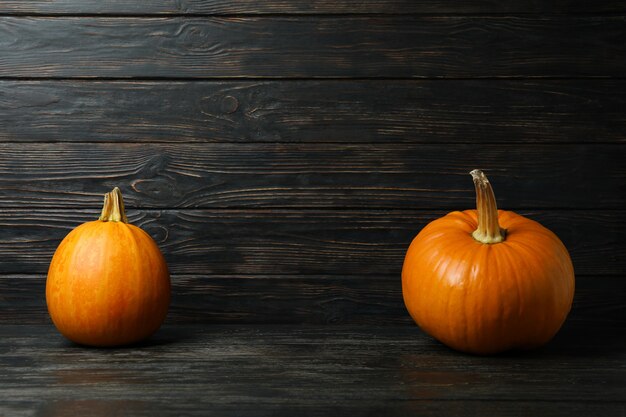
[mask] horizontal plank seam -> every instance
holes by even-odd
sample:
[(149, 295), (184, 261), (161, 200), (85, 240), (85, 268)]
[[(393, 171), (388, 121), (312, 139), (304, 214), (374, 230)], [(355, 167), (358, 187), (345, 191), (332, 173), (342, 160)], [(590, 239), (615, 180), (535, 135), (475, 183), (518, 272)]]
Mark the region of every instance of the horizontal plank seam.
[(266, 81), (310, 81), (314, 82), (327, 81), (412, 81), (416, 82), (423, 81), (549, 81), (578, 81), (601, 80), (612, 80), (621, 81), (626, 80), (626, 76), (591, 75), (587, 76), (554, 76), (538, 75), (532, 76), (502, 75), (500, 76), (473, 76), (469, 77), (447, 76), (412, 76), (408, 77), (378, 76), (362, 76), (358, 77), (342, 76), (309, 76), (305, 77), (295, 76), (218, 76), (207, 77), (195, 76), (190, 77), (154, 76), (72, 76), (0, 76), (0, 81), (68, 81), (97, 82), (110, 81), (131, 82), (135, 81), (158, 82), (203, 82), (214, 81), (243, 82)]
[[(298, 279), (302, 278), (313, 279), (320, 279), (329, 278), (333, 279), (344, 278), (352, 280), (360, 278), (364, 278), (370, 281), (386, 281), (392, 278), (400, 278), (400, 271), (396, 274), (365, 274), (361, 273), (352, 275), (347, 274), (319, 273), (286, 273), (280, 272), (271, 274), (208, 274), (172, 273), (171, 276), (175, 278), (201, 278), (224, 279), (283, 279), (288, 277), (292, 277)], [(10, 273), (0, 272), (0, 279), (13, 278), (22, 279), (32, 279), (45, 277), (47, 273)], [(602, 274), (586, 274), (576, 274), (576, 278), (589, 279), (598, 277), (620, 279), (624, 278), (623, 274), (612, 273)]]
[(413, 144), (418, 145), (490, 145), (511, 146), (554, 147), (573, 145), (598, 146), (626, 146), (626, 136), (610, 141), (561, 141), (549, 143), (522, 140), (518, 141), (448, 141), (444, 140), (438, 141), (385, 140), (377, 141), (347, 141), (341, 142), (335, 141), (325, 142), (297, 141), (255, 140), (237, 141), (201, 140), (193, 141), (187, 140), (183, 141), (163, 140), (138, 141), (134, 140), (129, 141), (121, 140), (84, 141), (78, 140), (71, 141), (63, 140), (3, 140), (0, 136), (0, 145), (19, 145), (23, 146), (53, 144), (82, 145), (143, 145), (147, 146), (172, 145), (182, 146), (189, 145), (243, 145), (257, 144), (307, 146), (316, 144), (327, 146), (343, 145), (347, 147), (359, 145), (390, 145), (405, 146)]
[[(349, 329), (362, 330), (371, 335), (377, 328), (404, 328), (417, 328), (410, 319), (401, 323), (395, 322), (380, 324), (359, 324), (327, 323), (323, 324), (262, 322), (248, 323), (225, 322), (217, 323), (204, 322), (200, 323), (195, 322), (165, 323), (161, 329), (174, 328), (193, 328), (230, 329), (238, 327), (243, 328), (261, 328), (266, 329), (270, 327), (289, 328), (301, 330), (310, 329), (331, 329), (328, 334), (337, 335), (339, 329), (345, 331)], [(535, 399), (527, 397), (521, 398), (500, 398), (483, 398), (479, 399), (459, 398), (385, 398), (385, 402), (397, 401), (402, 402), (420, 401), (435, 402), (475, 402), (534, 403), (540, 402), (551, 403), (571, 402), (576, 403), (619, 404), (625, 404), (626, 400), (614, 400), (574, 399), (570, 400), (554, 398), (550, 399), (543, 398)], [(32, 328), (43, 328), (52, 329), (53, 322), (44, 323), (40, 322), (34, 323), (0, 323), (0, 328), (20, 328), (24, 326)], [(341, 399), (341, 403), (352, 402), (363, 404), (364, 400)], [(390, 344), (398, 340), (394, 338), (386, 339)], [(333, 343), (328, 338), (321, 343)], [(245, 401), (238, 401), (237, 404), (245, 404)], [(621, 372), (618, 367), (612, 371)], [(612, 327), (619, 323), (611, 322)], [(405, 340), (404, 343), (412, 343)]]
[[(495, 402), (510, 403), (561, 403), (563, 402), (585, 404), (589, 403), (602, 404), (625, 404), (626, 400), (621, 400), (617, 399), (613, 400), (573, 399), (571, 400), (563, 398), (546, 399), (544, 398), (531, 398), (527, 397), (521, 398), (504, 398), (500, 397), (494, 398), (480, 398), (476, 399), (468, 398), (443, 398), (435, 397), (433, 398), (386, 398), (384, 402), (440, 402), (444, 403), (453, 402), (472, 402), (476, 403), (485, 402), (491, 403)], [(334, 324), (332, 325), (316, 325), (322, 327), (328, 326), (337, 327), (354, 327), (356, 328), (368, 326), (364, 324), (358, 325), (350, 325)], [(407, 324), (394, 324), (389, 326), (403, 327), (407, 327)], [(362, 403), (363, 399), (359, 401), (351, 400), (344, 401), (342, 398), (342, 403), (353, 401)], [(231, 326), (237, 324), (225, 325), (223, 326)], [(281, 326), (281, 324), (273, 324), (277, 326)], [(293, 324), (285, 324), (285, 326), (289, 326)], [(408, 324), (412, 326), (412, 322)], [(199, 326), (204, 326), (200, 324)]]
[[(402, 208), (368, 207), (364, 209), (354, 206), (330, 207), (271, 206), (261, 207), (236, 206), (220, 207), (145, 207), (140, 207), (125, 203), (125, 209), (143, 212), (194, 212), (203, 211), (219, 213), (244, 213), (248, 212), (265, 213), (305, 213), (310, 214), (315, 212), (326, 213), (335, 211), (341, 213), (350, 212), (363, 214), (372, 213), (434, 213), (466, 210), (472, 207), (455, 209), (448, 207), (412, 208)], [(498, 207), (503, 210), (512, 211), (548, 212), (552, 211), (571, 212), (586, 212), (593, 211), (599, 214), (603, 212), (619, 212), (626, 213), (624, 208), (608, 207), (604, 208), (601, 206), (595, 205), (588, 207), (526, 207), (522, 206), (514, 207), (506, 206)], [(84, 206), (74, 207), (40, 206), (34, 208), (30, 206), (0, 206), (0, 210), (9, 211), (22, 211), (26, 209), (32, 213), (51, 211), (58, 212), (75, 212), (85, 213), (98, 211), (98, 214), (102, 210), (101, 206)], [(132, 217), (133, 213), (128, 213)]]
[[(495, 402), (508, 403), (518, 403), (522, 404), (531, 403), (542, 403), (555, 404), (567, 402), (567, 403), (586, 404), (626, 404), (626, 400), (622, 400), (616, 399), (612, 400), (574, 399), (570, 400), (569, 397), (549, 399), (541, 398), (504, 398), (500, 397), (471, 399), (472, 398), (446, 398), (434, 397), (432, 398), (425, 397), (421, 398), (385, 398), (384, 402), (421, 403), (421, 402), (432, 403), (482, 403), (482, 402), (491, 404)], [(369, 325), (363, 324), (358, 325), (332, 324), (324, 324), (322, 325), (305, 325), (302, 327), (320, 327), (324, 328), (328, 327), (332, 328), (333, 335), (337, 331), (336, 328), (343, 327), (348, 328), (352, 327), (357, 328), (364, 328)], [(350, 403), (363, 404), (368, 405), (366, 400), (341, 399), (342, 404)], [(277, 326), (293, 326), (293, 324), (259, 323), (262, 326), (272, 325)], [(414, 325), (411, 323), (406, 324), (395, 324), (389, 325), (401, 328)], [(220, 324), (225, 327), (232, 326), (238, 326), (238, 324)], [(239, 326), (257, 327), (257, 324), (250, 325), (243, 324)], [(239, 401), (238, 404), (246, 404), (246, 401)], [(201, 323), (196, 326), (206, 326)], [(377, 327), (389, 327), (380, 325)], [(193, 327), (193, 324), (186, 324)], [(36, 326), (44, 326), (39, 324)], [(621, 372), (617, 369), (616, 372)]]
[(591, 17), (620, 17), (626, 15), (626, 9), (610, 11), (577, 11), (550, 12), (534, 11), (524, 12), (520, 11), (506, 12), (477, 13), (449, 12), (444, 13), (424, 12), (400, 12), (388, 11), (366, 12), (258, 12), (225, 13), (215, 12), (208, 13), (190, 12), (169, 12), (165, 11), (152, 13), (96, 12), (49, 12), (45, 13), (33, 12), (0, 12), (0, 17), (31, 17), (54, 18), (76, 17), (81, 18), (146, 18), (150, 19), (167, 18), (210, 18), (214, 17), (227, 18), (279, 18), (286, 17), (309, 18), (349, 18), (368, 17), (403, 18), (408, 16), (413, 17), (452, 18), (490, 18), (494, 17), (503, 18), (527, 17), (546, 18)]

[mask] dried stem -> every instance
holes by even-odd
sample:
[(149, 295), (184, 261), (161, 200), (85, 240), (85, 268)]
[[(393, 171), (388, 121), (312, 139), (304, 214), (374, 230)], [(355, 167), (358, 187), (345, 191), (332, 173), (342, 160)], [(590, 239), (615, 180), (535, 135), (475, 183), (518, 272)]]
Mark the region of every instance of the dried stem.
[(506, 230), (501, 228), (498, 221), (498, 214), (496, 202), (493, 190), (489, 181), (485, 175), (481, 170), (474, 170), (469, 173), (472, 175), (476, 191), (476, 203), (478, 215), (478, 227), (471, 235), (478, 241), (485, 244), (499, 243), (505, 240)]
[(115, 187), (111, 192), (105, 194), (104, 199), (104, 203), (103, 208), (101, 214), (99, 218), (100, 221), (107, 221), (129, 223), (125, 213), (123, 200), (121, 192), (119, 188)]

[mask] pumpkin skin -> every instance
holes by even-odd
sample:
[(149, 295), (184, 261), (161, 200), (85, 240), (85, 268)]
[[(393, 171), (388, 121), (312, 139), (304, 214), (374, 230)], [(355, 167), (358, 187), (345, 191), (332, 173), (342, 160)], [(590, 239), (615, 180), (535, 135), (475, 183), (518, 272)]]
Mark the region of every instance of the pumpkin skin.
[(557, 333), (570, 311), (574, 293), (574, 269), (567, 250), (555, 234), (538, 223), (513, 212), (496, 210), (494, 199), (493, 214), (506, 233), (504, 240), (497, 243), (482, 243), (471, 235), (479, 226), (479, 214), (477, 210), (455, 211), (430, 223), (413, 239), (407, 252), (402, 271), (402, 288), (405, 305), (411, 316), (424, 331), (451, 348), (464, 352), (486, 355), (514, 349), (531, 349), (545, 344)]
[(123, 221), (108, 221), (98, 220), (85, 223), (72, 230), (63, 240), (57, 249), (50, 264), (46, 285), (46, 297), (49, 313), (56, 327), (65, 337), (79, 344), (95, 346), (116, 346), (139, 342), (152, 334), (160, 327), (166, 316), (170, 300), (170, 281), (167, 265), (156, 244), (148, 234), (139, 228)]

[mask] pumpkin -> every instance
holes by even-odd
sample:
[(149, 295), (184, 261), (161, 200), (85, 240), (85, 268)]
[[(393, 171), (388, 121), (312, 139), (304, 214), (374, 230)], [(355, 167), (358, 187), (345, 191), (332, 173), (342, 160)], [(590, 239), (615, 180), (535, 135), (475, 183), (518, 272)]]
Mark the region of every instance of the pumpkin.
[(532, 349), (547, 343), (559, 330), (571, 309), (574, 293), (574, 270), (568, 251), (556, 235), (537, 222), (510, 211), (498, 210), (491, 184), (481, 170), (471, 171), (476, 191), (477, 210), (455, 211), (431, 222), (414, 238), (407, 251), (402, 270), (402, 293), (407, 310), (416, 323), (428, 334), (451, 348), (468, 353), (487, 355), (514, 349)]
[(115, 346), (129, 344), (143, 340), (155, 332), (166, 318), (170, 300), (170, 278), (165, 260), (152, 238), (140, 228), (128, 223), (120, 190), (116, 188), (111, 192), (106, 194), (102, 214), (98, 220), (85, 223), (75, 228), (62, 240), (53, 257), (49, 268), (46, 285), (46, 298), (49, 313), (55, 326), (65, 337), (79, 344), (95, 346)]

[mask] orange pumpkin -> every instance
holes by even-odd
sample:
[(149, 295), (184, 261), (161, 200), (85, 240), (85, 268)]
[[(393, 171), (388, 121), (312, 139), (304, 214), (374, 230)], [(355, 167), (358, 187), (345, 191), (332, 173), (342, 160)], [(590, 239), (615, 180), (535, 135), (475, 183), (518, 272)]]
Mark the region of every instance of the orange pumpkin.
[(99, 220), (85, 223), (72, 230), (63, 240), (57, 249), (50, 264), (46, 286), (46, 297), (49, 313), (57, 329), (67, 338), (77, 343), (95, 346), (117, 346), (141, 341), (155, 332), (165, 319), (170, 301), (170, 281), (167, 265), (155, 242), (146, 232), (128, 223), (120, 190), (116, 188), (105, 196), (105, 203)]
[(574, 293), (574, 272), (568, 251), (556, 235), (538, 223), (511, 211), (498, 211), (492, 188), (483, 172), (475, 169), (472, 173), (477, 195), (477, 210), (455, 211), (428, 224), (413, 240), (406, 255), (402, 272), (402, 289), (405, 304), (411, 316), (424, 331), (455, 350), (478, 354), (492, 354), (512, 349), (531, 349), (547, 343), (559, 330), (570, 310)]

